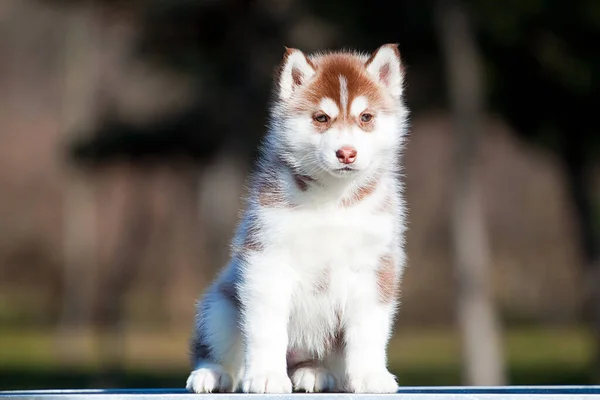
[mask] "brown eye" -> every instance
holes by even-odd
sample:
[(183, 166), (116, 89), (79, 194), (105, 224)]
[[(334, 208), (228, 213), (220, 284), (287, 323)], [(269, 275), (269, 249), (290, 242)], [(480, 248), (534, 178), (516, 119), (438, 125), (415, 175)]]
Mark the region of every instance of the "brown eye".
[(313, 117), (316, 122), (321, 123), (325, 123), (329, 122), (329, 116), (328, 116), (325, 114), (318, 114)]
[(361, 122), (366, 123), (370, 122), (373, 118), (373, 115), (368, 113), (363, 113), (360, 117)]

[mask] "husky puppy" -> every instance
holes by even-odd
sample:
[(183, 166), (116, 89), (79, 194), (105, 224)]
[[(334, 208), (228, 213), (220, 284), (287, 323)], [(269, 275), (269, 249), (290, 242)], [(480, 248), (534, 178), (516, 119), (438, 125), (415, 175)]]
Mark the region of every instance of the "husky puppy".
[(293, 391), (317, 392), (392, 393), (397, 391), (397, 379), (387, 370), (387, 346), (398, 304), (397, 295), (405, 262), (404, 237), (406, 215), (400, 179), (400, 155), (406, 135), (408, 111), (403, 102), (403, 69), (397, 45), (385, 44), (369, 55), (353, 52), (334, 52), (306, 55), (299, 50), (287, 48), (276, 78), (268, 132), (262, 145), (260, 158), (250, 179), (247, 205), (233, 240), (230, 260), (199, 302), (192, 346), (193, 369), (187, 381), (188, 390), (198, 393), (241, 391), (247, 393), (289, 393)]

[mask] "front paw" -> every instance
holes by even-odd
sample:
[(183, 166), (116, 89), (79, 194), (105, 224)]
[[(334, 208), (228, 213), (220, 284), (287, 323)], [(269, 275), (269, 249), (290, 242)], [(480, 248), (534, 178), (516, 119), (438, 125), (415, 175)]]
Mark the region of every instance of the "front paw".
[(233, 381), (231, 377), (220, 365), (214, 364), (207, 364), (191, 372), (186, 384), (187, 390), (197, 393), (228, 392), (233, 392)]
[(294, 390), (302, 392), (312, 393), (313, 392), (332, 392), (336, 391), (336, 381), (334, 376), (324, 368), (316, 366), (307, 366), (298, 368), (292, 373), (291, 378), (293, 382)]
[(378, 372), (369, 372), (358, 374), (352, 374), (348, 377), (347, 386), (347, 391), (354, 393), (396, 393), (398, 390), (398, 385), (395, 377), (386, 370)]
[(256, 393), (263, 394), (267, 393), (280, 394), (287, 394), (292, 392), (292, 383), (286, 373), (246, 373), (241, 383), (241, 388), (244, 393)]

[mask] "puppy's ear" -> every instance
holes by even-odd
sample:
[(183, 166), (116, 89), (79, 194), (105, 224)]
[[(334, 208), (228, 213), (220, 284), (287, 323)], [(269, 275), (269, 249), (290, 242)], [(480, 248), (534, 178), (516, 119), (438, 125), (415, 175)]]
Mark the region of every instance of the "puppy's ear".
[(297, 49), (290, 48), (286, 48), (280, 70), (278, 84), (279, 89), (278, 94), (281, 99), (287, 99), (300, 87), (306, 84), (315, 73), (314, 65), (308, 59), (303, 52)]
[(402, 94), (404, 73), (397, 44), (385, 44), (377, 49), (371, 56), (365, 65), (368, 72), (374, 80), (386, 88), (394, 97), (398, 97)]

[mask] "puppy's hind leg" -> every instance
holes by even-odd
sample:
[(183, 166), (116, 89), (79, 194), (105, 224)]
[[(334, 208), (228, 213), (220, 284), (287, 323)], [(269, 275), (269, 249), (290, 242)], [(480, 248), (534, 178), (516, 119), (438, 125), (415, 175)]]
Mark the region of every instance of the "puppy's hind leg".
[(242, 366), (243, 358), (241, 350), (240, 335), (237, 326), (238, 311), (235, 303), (220, 289), (209, 292), (198, 308), (198, 314), (194, 336), (191, 343), (192, 359), (194, 367), (185, 385), (188, 390), (196, 393), (233, 392), (236, 388)]

